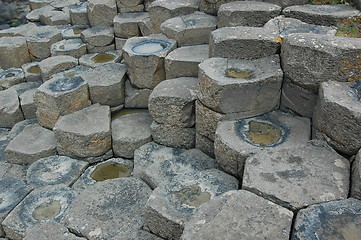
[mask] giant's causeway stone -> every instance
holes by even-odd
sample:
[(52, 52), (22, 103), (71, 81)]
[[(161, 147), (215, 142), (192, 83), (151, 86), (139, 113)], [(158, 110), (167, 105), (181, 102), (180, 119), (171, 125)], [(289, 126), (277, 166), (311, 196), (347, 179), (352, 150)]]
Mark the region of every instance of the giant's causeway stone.
[(9, 88), (12, 86), (25, 82), (25, 76), (23, 70), (20, 68), (9, 68), (9, 69), (2, 71), (0, 69), (0, 90)]
[(151, 193), (151, 189), (143, 182), (137, 178), (119, 178), (97, 183), (82, 192), (72, 204), (66, 213), (65, 219), (61, 222), (70, 230), (89, 239), (110, 239), (118, 234), (124, 234), (128, 232), (136, 232), (141, 230), (144, 220), (144, 207)]
[(83, 55), (79, 60), (79, 64), (83, 66), (94, 68), (98, 66), (99, 66), (111, 63), (116, 63), (121, 61), (122, 57), (120, 52), (118, 51), (109, 51), (107, 52), (95, 53)]
[(134, 170), (133, 175), (139, 177), (149, 185), (153, 189), (168, 182), (173, 178), (178, 175), (185, 173), (210, 169), (219, 167), (218, 166), (214, 159), (210, 158), (199, 150), (195, 149), (188, 150), (165, 147), (152, 142), (147, 144), (146, 144), (139, 148), (134, 153)]
[(294, 240), (307, 239), (311, 240), (342, 239), (358, 239), (361, 235), (361, 230), (359, 226), (361, 223), (361, 201), (351, 198), (348, 199), (319, 204), (314, 205), (299, 211), (296, 218), (293, 233), (291, 239)]
[(83, 73), (84, 73), (90, 70), (92, 68), (86, 66), (78, 65), (73, 68), (63, 71), (60, 72), (52, 75), (53, 79), (54, 78), (78, 77)]
[(217, 15), (218, 11), (220, 6), (226, 3), (235, 1), (237, 0), (200, 0), (199, 3), (199, 7), (200, 11), (204, 12), (208, 14), (215, 15)]
[(41, 72), (39, 65), (39, 62), (32, 62), (23, 65), (22, 68), (24, 72), (26, 81), (29, 82), (40, 82), (42, 81)]
[(118, 11), (120, 13), (128, 13), (139, 12), (143, 12), (144, 8), (144, 1), (142, 0), (116, 0)]
[(72, 5), (69, 6), (69, 13), (72, 26), (73, 25), (78, 25), (83, 26), (90, 25), (88, 17), (87, 7), (88, 3), (86, 2), (79, 2), (79, 3)]
[(136, 12), (132, 13), (128, 13), (118, 14), (118, 15), (114, 17), (114, 33), (116, 37), (121, 38), (129, 38), (139, 36), (141, 35), (139, 24), (143, 19), (149, 18), (149, 14), (145, 12)]
[(34, 96), (37, 90), (36, 88), (29, 90), (19, 95), (20, 103), (21, 108), (25, 119), (35, 119), (36, 117), (36, 106), (34, 102)]
[[(103, 47), (112, 44), (114, 41), (114, 29), (111, 27), (92, 27), (94, 28), (90, 28), (86, 29), (80, 33), (82, 39), (84, 43), (88, 43), (86, 44), (96, 47)], [(89, 45), (88, 47), (89, 50)]]
[(37, 123), (37, 121), (36, 119), (33, 119), (29, 120), (24, 120), (15, 124), (8, 133), (7, 139), (10, 141), (12, 140), (24, 130), (27, 126)]
[(55, 0), (29, 0), (29, 6), (32, 11), (46, 6), (48, 6)]
[[(3, 179), (9, 177), (15, 178), (21, 180), (25, 182), (26, 181), (26, 177), (27, 165), (22, 165), (11, 163), (5, 162), (5, 159), (1, 159), (1, 152), (0, 154), (0, 179)], [(1, 145), (1, 141), (0, 143)]]
[(41, 75), (44, 82), (48, 80), (52, 77), (52, 75), (72, 68), (78, 65), (78, 59), (74, 57), (70, 56), (53, 56), (43, 60), (39, 63), (39, 67), (41, 71)]
[(23, 36), (23, 37), (30, 33), (34, 28), (39, 27), (34, 23), (25, 23), (27, 24), (23, 24), (16, 27), (12, 27), (7, 29), (0, 30), (0, 37), (8, 37)]
[(132, 114), (128, 114), (120, 117), (113, 120), (111, 124), (112, 132), (112, 143), (114, 154), (117, 156), (128, 158), (133, 158), (135, 150), (145, 144), (152, 140), (151, 130), (150, 126), (153, 120), (149, 113), (136, 113)]
[(288, 148), (293, 146), (307, 143), (311, 136), (310, 125), (310, 119), (298, 117), (278, 111), (263, 115), (247, 119), (232, 121), (221, 121), (218, 125), (215, 136), (214, 151), (216, 159), (225, 171), (241, 179), (243, 174), (244, 164), (247, 158), (260, 151), (266, 149), (271, 149)]
[(217, 25), (217, 21), (216, 17), (200, 12), (194, 12), (194, 13), (169, 19), (161, 24), (161, 32), (168, 37), (177, 41), (178, 46), (193, 45), (204, 44), (208, 44), (211, 32), (216, 29)]
[(202, 135), (196, 132), (196, 146), (195, 148), (200, 150), (209, 156), (213, 158), (215, 158), (214, 151), (214, 141), (213, 141), (205, 136)]
[(84, 108), (90, 105), (89, 95), (88, 90), (88, 84), (83, 80), (79, 77), (65, 77), (61, 78), (54, 78), (46, 82), (40, 86), (34, 96), (34, 101), (37, 108), (36, 114), (40, 125), (49, 128), (53, 128), (60, 116), (66, 115)]
[(57, 142), (57, 150), (59, 154), (74, 157), (80, 157), (84, 158), (89, 157), (96, 157), (102, 155), (110, 150), (111, 148), (110, 110), (109, 106), (100, 106), (99, 104), (95, 104), (83, 109), (65, 116), (62, 116), (55, 125), (54, 131)]
[(22, 121), (24, 118), (21, 110), (19, 100), (16, 91), (13, 89), (8, 89), (6, 90), (0, 91), (0, 127), (4, 127), (9, 128), (13, 126), (18, 122)]
[(52, 44), (61, 40), (62, 40), (61, 31), (56, 28), (52, 26), (41, 26), (43, 27), (34, 28), (30, 35), (27, 36), (26, 39), (30, 55), (34, 58), (39, 59), (44, 59), (50, 56), (51, 54), (50, 49)]
[(226, 115), (217, 112), (205, 106), (198, 100), (196, 102), (196, 129), (197, 133), (205, 137), (206, 137), (212, 141), (214, 141), (216, 129), (217, 129), (217, 125), (219, 121), (224, 120), (225, 116)]
[(20, 67), (24, 64), (30, 62), (30, 57), (27, 44), (26, 43), (26, 38), (22, 37), (1, 37), (0, 40), (0, 67), (6, 69), (13, 67)]
[(48, 5), (34, 10), (29, 13), (26, 15), (26, 19), (30, 22), (40, 22), (40, 15), (49, 11), (53, 11), (55, 8), (50, 5)]
[(7, 216), (3, 222), (3, 227), (7, 237), (14, 239), (23, 239), (27, 231), (36, 225), (40, 223), (51, 221), (60, 222), (64, 217), (64, 215), (71, 202), (76, 198), (77, 193), (69, 188), (61, 185), (54, 187), (47, 187), (38, 189), (33, 191)]
[(325, 143), (321, 141), (312, 141), (307, 144), (288, 148), (276, 149), (271, 148), (257, 153), (247, 159), (245, 166), (242, 188), (253, 192), (273, 201), (282, 206), (295, 210), (319, 203), (337, 200), (346, 199), (349, 191), (350, 163)]
[(78, 237), (74, 234), (70, 233), (68, 229), (61, 224), (56, 222), (45, 222), (35, 226), (27, 231), (25, 236), (22, 240), (47, 240), (51, 239), (64, 240), (84, 240), (87, 238), (79, 237)]
[(117, 14), (117, 10), (116, 1), (114, 0), (90, 0), (88, 1), (87, 10), (89, 22), (92, 27), (103, 26), (109, 27), (113, 24), (113, 20), (114, 18)]
[(68, 11), (66, 12), (59, 9), (56, 9), (48, 11), (43, 11), (43, 12), (39, 14), (39, 19), (41, 24), (46, 25), (54, 26), (61, 25), (66, 25), (70, 24), (70, 16)]
[(53, 185), (63, 184), (69, 186), (76, 181), (88, 165), (87, 163), (82, 161), (70, 158), (65, 156), (60, 156), (56, 155), (37, 160), (37, 161), (31, 164), (27, 171), (27, 183), (31, 186), (35, 188), (44, 187), (44, 186)]
[(61, 30), (61, 32), (63, 39), (77, 39), (81, 38), (81, 32), (89, 28), (88, 26), (78, 25), (75, 25), (67, 27), (66, 28)]
[(329, 81), (321, 84), (319, 94), (318, 102), (313, 117), (313, 136), (318, 139), (322, 139), (339, 151), (349, 155), (353, 155), (357, 153), (361, 146), (361, 83), (360, 81), (344, 83)]
[(283, 77), (283, 73), (280, 64), (280, 60), (278, 56), (270, 56), (265, 58), (254, 60), (236, 60), (221, 58), (210, 58), (199, 64), (199, 90), (198, 97), (203, 104), (213, 110), (224, 114), (238, 118), (250, 117), (265, 113), (273, 109), (278, 107)]
[(212, 169), (199, 172), (192, 172), (177, 176), (168, 183), (155, 189), (152, 193), (146, 205), (145, 214), (146, 221), (144, 227), (144, 228), (160, 237), (167, 239), (179, 239), (183, 231), (185, 225), (200, 206), (225, 192), (238, 189), (238, 181), (231, 176), (217, 169)]
[(80, 58), (81, 56), (86, 54), (87, 52), (86, 46), (81, 39), (66, 39), (53, 44), (51, 47), (51, 55), (53, 56), (66, 55), (71, 56), (76, 58)]
[(135, 37), (127, 40), (123, 48), (123, 52), (124, 62), (127, 66), (127, 71), (130, 80), (133, 85), (139, 88), (147, 88), (152, 89), (162, 81), (165, 80), (165, 76), (164, 59), (169, 52), (176, 48), (176, 41), (168, 38), (161, 34), (156, 35), (152, 35), (144, 37)]
[(361, 200), (361, 151), (360, 149), (357, 155), (356, 155), (354, 160), (353, 160), (351, 172), (351, 184), (350, 195), (353, 199), (354, 198)]
[(291, 230), (293, 214), (292, 212), (274, 203), (247, 191), (240, 190), (238, 191), (230, 191), (219, 196), (202, 205), (185, 227), (181, 240), (190, 240), (194, 239), (201, 240), (207, 240), (210, 236), (214, 239), (232, 240), (235, 239), (289, 239), (289, 235)]
[(31, 124), (33, 125), (26, 126), (23, 131), (16, 136), (8, 145), (5, 150), (6, 158), (8, 162), (12, 163), (23, 164), (27, 164), (32, 163), (41, 158), (51, 156), (56, 154), (56, 142), (55, 137), (53, 132), (47, 129), (42, 127), (38, 124)]
[(135, 87), (131, 84), (130, 80), (126, 80), (125, 87), (125, 100), (124, 107), (127, 108), (148, 108), (148, 100), (150, 95), (152, 91), (151, 89), (140, 89)]

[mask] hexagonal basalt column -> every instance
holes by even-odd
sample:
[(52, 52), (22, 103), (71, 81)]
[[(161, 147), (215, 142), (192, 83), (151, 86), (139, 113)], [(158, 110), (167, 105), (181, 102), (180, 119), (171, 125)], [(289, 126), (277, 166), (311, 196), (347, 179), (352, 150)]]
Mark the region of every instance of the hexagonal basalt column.
[(69, 13), (72, 26), (73, 25), (78, 25), (83, 26), (90, 25), (88, 18), (87, 5), (89, 4), (86, 2), (80, 2), (80, 3), (72, 5), (69, 6)]
[(87, 53), (87, 49), (86, 46), (81, 39), (66, 39), (68, 40), (63, 40), (53, 44), (51, 47), (51, 56), (68, 55), (77, 58), (79, 58)]
[(39, 66), (39, 62), (32, 62), (27, 64), (26, 64), (22, 66), (22, 68), (24, 72), (26, 81), (29, 82), (41, 82), (42, 80), (41, 74), (41, 70)]
[(143, 12), (144, 10), (144, 1), (142, 0), (116, 0), (118, 11), (120, 13), (124, 13), (139, 12)]
[(7, 89), (22, 82), (25, 82), (25, 76), (23, 70), (20, 68), (9, 68), (9, 69), (2, 71), (0, 69), (0, 90), (5, 89)]
[(324, 142), (320, 141), (311, 141), (307, 144), (289, 148), (273, 149), (271, 148), (257, 153), (247, 159), (245, 166), (242, 188), (256, 193), (279, 204), (292, 210), (297, 210), (314, 204), (342, 199), (346, 199), (348, 195), (349, 189), (350, 165), (349, 161), (341, 156)]
[(29, 0), (29, 6), (32, 11), (43, 7), (46, 6), (50, 5), (54, 0)]
[(237, 1), (235, 0), (200, 0), (199, 7), (200, 11), (204, 12), (208, 14), (215, 15), (217, 15), (219, 7), (223, 4), (224, 4), (228, 2)]
[(190, 221), (186, 224), (181, 240), (208, 240), (210, 235), (214, 239), (289, 239), (289, 234), (291, 230), (293, 214), (292, 212), (272, 202), (247, 191), (241, 190), (236, 191), (230, 191), (219, 196), (202, 205), (198, 210)]
[(98, 47), (105, 47), (113, 45), (114, 41), (114, 29), (111, 27), (106, 27), (100, 26), (102, 27), (97, 27), (89, 28), (85, 30), (80, 33), (82, 39), (87, 45), (88, 52), (99, 52), (97, 51), (92, 51)]
[(265, 149), (276, 149), (288, 147), (306, 143), (310, 138), (310, 120), (306, 118), (301, 118), (277, 111), (262, 116), (236, 121), (223, 121), (218, 124), (215, 137), (214, 150), (216, 159), (225, 171), (241, 179), (243, 174), (244, 164), (248, 157), (255, 153)]
[(55, 187), (47, 187), (35, 190), (28, 195), (6, 218), (3, 223), (4, 230), (7, 236), (13, 239), (23, 239), (27, 230), (44, 221), (51, 221), (60, 222), (64, 217), (66, 210), (76, 197), (77, 193), (69, 188), (60, 185)]
[(279, 39), (279, 31), (272, 28), (246, 27), (239, 26), (237, 27), (226, 27), (218, 29), (212, 32), (209, 44), (210, 46), (209, 53), (210, 57), (221, 57), (235, 59), (256, 59), (277, 54), (279, 51), (281, 45)]
[(132, 85), (128, 79), (125, 84), (125, 94), (126, 94), (124, 106), (126, 108), (144, 108), (142, 109), (148, 108), (148, 100), (150, 95), (152, 91), (151, 89), (140, 89), (133, 86)]
[(27, 44), (26, 43), (26, 38), (22, 37), (1, 37), (0, 40), (0, 67), (6, 69), (13, 67), (21, 67), (22, 65), (31, 61), (29, 53)]
[(191, 218), (194, 213), (205, 203), (225, 192), (238, 189), (238, 181), (231, 176), (219, 170), (212, 169), (209, 170), (180, 175), (176, 177), (170, 182), (165, 185), (159, 187), (153, 191), (146, 205), (145, 214), (146, 221), (145, 222), (144, 228), (153, 233), (165, 239), (179, 239), (183, 231), (185, 225)]
[(281, 88), (283, 77), (283, 73), (280, 67), (280, 61), (278, 56), (271, 56), (264, 58), (250, 61), (246, 60), (240, 60), (220, 58), (213, 58), (206, 60), (199, 65), (199, 92), (198, 96), (201, 102), (206, 106), (218, 112), (240, 118), (250, 117), (265, 113), (273, 109), (278, 107), (279, 103)]
[(8, 89), (6, 90), (0, 91), (0, 127), (4, 127), (9, 128), (13, 126), (18, 122), (22, 121), (24, 118), (22, 111), (20, 108), (20, 105), (18, 97), (16, 91), (13, 89)]
[(214, 138), (218, 122), (225, 119), (226, 117), (225, 115), (214, 111), (210, 109), (205, 106), (198, 100), (196, 102), (196, 129), (197, 133), (213, 141), (214, 141)]
[(114, 17), (117, 15), (117, 10), (116, 1), (114, 0), (89, 0), (88, 3), (87, 7), (88, 17), (90, 24), (93, 27), (102, 26), (106, 26), (108, 27), (112, 25)]
[(361, 146), (361, 96), (361, 83), (360, 81), (344, 83), (330, 81), (321, 84), (320, 88), (318, 101), (313, 118), (313, 135), (318, 139), (322, 139), (339, 151), (349, 155), (353, 155), (357, 153)]
[(127, 71), (129, 75), (130, 80), (133, 85), (139, 88), (147, 88), (152, 89), (162, 81), (165, 80), (165, 76), (164, 59), (169, 52), (176, 48), (176, 43), (174, 40), (170, 39), (163, 35), (159, 34), (160, 35), (152, 35), (145, 37), (135, 37), (127, 40), (123, 48), (123, 52), (124, 62), (127, 66)]
[(110, 110), (109, 106), (100, 106), (99, 103), (60, 118), (54, 127), (54, 131), (57, 142), (57, 149), (59, 154), (74, 157), (80, 157), (84, 158), (89, 157), (94, 157), (102, 155), (109, 151), (111, 147)]
[(243, 26), (258, 27), (262, 27), (271, 19), (279, 15), (280, 15), (282, 8), (279, 6), (271, 3), (263, 2), (240, 1), (234, 2), (226, 3), (220, 6), (218, 13), (218, 28), (227, 27)]
[(87, 83), (79, 77), (71, 77), (69, 78), (55, 78), (48, 81), (39, 87), (37, 91), (34, 96), (34, 100), (37, 107), (37, 117), (40, 125), (49, 128), (53, 128), (59, 117), (77, 111), (86, 107), (90, 105), (90, 103)]
[(134, 13), (130, 13), (118, 14), (114, 19), (114, 28), (115, 36), (123, 39), (138, 36), (142, 35), (141, 34), (139, 26), (139, 22), (143, 21), (144, 19), (149, 18), (149, 14), (145, 12), (136, 12)]
[(72, 26), (70, 26), (62, 30), (61, 32), (63, 39), (77, 39), (81, 38), (81, 32), (89, 28), (88, 26), (76, 25)]
[(178, 46), (205, 44), (209, 44), (209, 37), (212, 31), (216, 29), (217, 22), (216, 17), (200, 12), (196, 12), (191, 14), (177, 17), (169, 19), (161, 24), (161, 32), (167, 36), (177, 41)]
[(36, 240), (34, 239), (41, 240), (49, 239), (66, 240), (84, 240), (86, 239), (82, 237), (78, 237), (74, 234), (69, 232), (69, 230), (64, 226), (63, 225), (56, 222), (45, 222), (35, 226), (27, 231), (25, 236), (22, 240)]
[(93, 68), (103, 65), (111, 63), (116, 63), (121, 61), (122, 57), (119, 51), (107, 51), (109, 52), (96, 53), (83, 55), (79, 60), (79, 64), (85, 66)]
[(59, 25), (66, 25), (70, 24), (70, 18), (68, 10), (67, 12), (61, 10), (57, 10), (56, 9), (49, 11), (45, 11), (40, 14), (39, 19), (41, 23), (41, 24), (46, 25), (54, 26)]

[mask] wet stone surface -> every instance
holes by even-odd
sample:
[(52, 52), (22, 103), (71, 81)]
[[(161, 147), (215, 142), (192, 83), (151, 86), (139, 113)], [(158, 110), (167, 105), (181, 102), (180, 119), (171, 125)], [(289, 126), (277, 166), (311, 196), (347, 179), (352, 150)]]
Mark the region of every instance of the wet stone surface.
[(84, 81), (79, 77), (74, 77), (70, 78), (61, 78), (57, 79), (49, 84), (48, 88), (52, 91), (55, 92), (64, 92), (72, 90), (78, 88)]

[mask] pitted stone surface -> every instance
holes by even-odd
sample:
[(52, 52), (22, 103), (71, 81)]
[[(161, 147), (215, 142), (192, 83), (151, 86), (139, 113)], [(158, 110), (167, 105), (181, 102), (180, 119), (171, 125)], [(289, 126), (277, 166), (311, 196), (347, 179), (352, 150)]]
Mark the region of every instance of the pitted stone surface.
[(217, 196), (229, 191), (238, 189), (238, 181), (231, 176), (217, 169), (211, 169), (199, 172), (192, 172), (177, 176), (168, 183), (155, 189), (152, 193), (146, 205), (145, 214), (146, 221), (144, 227), (147, 230), (165, 239), (179, 239), (183, 231), (185, 225), (196, 212), (198, 208), (207, 202), (213, 199)]
[(320, 141), (312, 141), (307, 144), (289, 148), (275, 149), (271, 148), (257, 153), (247, 159), (246, 161), (242, 188), (256, 193), (279, 204), (292, 210), (296, 210), (314, 204), (337, 200), (346, 199), (348, 194), (349, 189), (350, 165), (347, 159), (341, 156), (324, 142)]
[(18, 99), (16, 91), (13, 89), (8, 89), (6, 90), (0, 91), (0, 127), (6, 127), (8, 128), (13, 126), (18, 122), (22, 121), (24, 118), (21, 110), (20, 107), (19, 99)]
[(330, 81), (321, 84), (320, 88), (318, 101), (313, 118), (314, 123), (313, 126), (313, 131), (315, 138), (324, 140), (333, 147), (338, 150), (349, 155), (353, 155), (357, 153), (361, 146), (361, 106), (360, 102), (361, 96), (361, 82), (358, 81), (354, 82), (343, 83)]
[(128, 13), (139, 12), (143, 12), (145, 7), (143, 3), (145, 2), (142, 0), (137, 0), (133, 1), (129, 0), (116, 0), (118, 12), (121, 13)]
[(197, 133), (205, 137), (206, 137), (212, 141), (214, 141), (216, 129), (217, 129), (217, 125), (219, 121), (224, 120), (225, 116), (225, 115), (212, 110), (203, 105), (198, 99), (196, 102), (196, 129)]
[(134, 171), (133, 175), (139, 177), (149, 185), (153, 189), (168, 182), (177, 175), (190, 172), (199, 171), (216, 168), (218, 168), (218, 166), (214, 159), (210, 158), (199, 150), (195, 149), (188, 150), (165, 147), (152, 142), (147, 144), (146, 144), (136, 150), (134, 154)]
[(265, 113), (273, 109), (278, 107), (283, 77), (283, 73), (280, 64), (280, 60), (277, 55), (255, 60), (239, 60), (220, 58), (210, 58), (199, 64), (199, 92), (198, 97), (203, 104), (215, 111), (240, 118), (250, 117)]
[(0, 40), (0, 67), (6, 69), (13, 67), (20, 67), (24, 64), (30, 62), (30, 57), (27, 44), (26, 43), (26, 38), (22, 37), (18, 36), (20, 37), (1, 37)]
[(49, 185), (54, 185), (63, 184), (68, 186), (75, 182), (83, 171), (84, 171), (88, 164), (85, 162), (64, 156), (55, 155), (37, 160), (37, 161), (31, 164), (27, 171), (27, 183), (36, 188), (43, 187)]
[(89, 28), (88, 26), (78, 25), (72, 25), (74, 26), (70, 26), (62, 30), (61, 32), (63, 39), (77, 39), (81, 38), (81, 32)]
[(122, 52), (116, 51), (106, 51), (108, 52), (95, 53), (83, 55), (79, 60), (79, 64), (88, 67), (95, 68), (95, 67), (111, 63), (115, 63), (120, 62), (122, 58), (121, 53)]
[(214, 151), (214, 142), (210, 139), (205, 136), (202, 135), (196, 132), (196, 149), (198, 149), (200, 150), (209, 156), (213, 158), (215, 158)]
[(112, 132), (112, 143), (114, 154), (117, 156), (128, 158), (133, 158), (135, 150), (145, 144), (151, 141), (152, 139), (150, 126), (153, 120), (149, 113), (136, 113), (132, 114), (128, 114), (120, 117), (113, 120), (111, 124)]
[(23, 70), (20, 68), (9, 68), (9, 69), (2, 71), (0, 71), (0, 90), (3, 89), (7, 89), (11, 87), (20, 83), (25, 82), (25, 76)]
[(266, 2), (237, 1), (235, 2), (226, 3), (220, 6), (218, 13), (218, 28), (227, 27), (243, 26), (258, 27), (262, 27), (271, 19), (280, 15), (282, 8), (278, 5)]
[(52, 75), (72, 68), (78, 65), (78, 61), (79, 60), (74, 57), (70, 56), (53, 56), (42, 60), (39, 64), (39, 66), (41, 73), (42, 78), (44, 82), (50, 79)]
[(81, 110), (62, 117), (59, 119), (54, 128), (54, 131), (57, 142), (57, 150), (59, 154), (74, 157), (94, 157), (102, 155), (111, 149), (111, 140), (110, 117), (110, 110), (109, 106), (100, 106), (98, 103)]
[(171, 79), (181, 77), (198, 77), (198, 64), (207, 59), (208, 59), (208, 53), (209, 45), (196, 45), (194, 46), (189, 46), (181, 47), (176, 49), (171, 52), (166, 56), (165, 61), (166, 79)]
[(94, 103), (98, 103), (103, 105), (107, 105), (113, 107), (124, 104), (125, 95), (125, 91), (126, 69), (124, 64), (116, 63), (111, 63), (94, 68), (85, 72), (80, 75), (82, 79), (88, 83), (90, 100)]
[(0, 31), (0, 37), (14, 37), (25, 36), (33, 30), (33, 29), (37, 27), (38, 26), (34, 23), (27, 23), (16, 27), (12, 27), (7, 29), (1, 30)]
[(148, 105), (149, 111), (153, 118), (157, 123), (171, 125), (179, 127), (192, 127), (195, 122), (195, 106), (196, 94), (198, 79), (189, 77), (183, 77), (181, 78), (171, 79), (162, 82), (154, 88), (153, 92), (149, 95), (149, 103)]
[(361, 230), (359, 226), (361, 223), (361, 201), (352, 198), (343, 200), (314, 205), (300, 211), (297, 215), (291, 240), (307, 239), (311, 240), (342, 239), (358, 239), (361, 235)]
[(200, 11), (204, 12), (208, 14), (215, 15), (217, 15), (219, 8), (222, 5), (229, 2), (238, 1), (236, 0), (200, 0), (199, 3), (199, 7)]
[(117, 14), (117, 10), (116, 1), (114, 0), (90, 0), (88, 1), (87, 10), (89, 22), (92, 27), (103, 26), (109, 27), (113, 24), (113, 20), (114, 18)]
[(88, 84), (83, 80), (79, 77), (65, 77), (61, 78), (54, 78), (46, 82), (40, 86), (34, 96), (34, 101), (37, 108), (36, 114), (40, 125), (49, 128), (53, 128), (55, 124), (58, 120), (60, 116), (66, 115), (82, 109), (90, 105), (89, 95), (88, 90)]
[(121, 158), (112, 158), (108, 160), (100, 163), (87, 168), (77, 181), (73, 184), (72, 188), (78, 191), (83, 190), (93, 185), (98, 182), (106, 181), (107, 180), (116, 178), (129, 177), (132, 175), (133, 167), (133, 161), (129, 160), (125, 160)]
[(7, 161), (11, 163), (23, 164), (27, 164), (32, 163), (41, 158), (51, 156), (56, 154), (56, 142), (55, 137), (53, 132), (40, 126), (39, 124), (33, 124), (23, 128), (25, 129), (12, 140), (10, 142), (6, 148), (5, 151)]
[(176, 48), (176, 41), (168, 38), (165, 35), (160, 34), (156, 35), (152, 35), (144, 37), (135, 37), (127, 40), (123, 48), (123, 52), (124, 62), (127, 67), (127, 71), (130, 80), (133, 85), (139, 88), (145, 88), (152, 89), (162, 81), (165, 80), (165, 76), (164, 59), (169, 52)]
[(350, 195), (353, 199), (354, 198), (361, 200), (361, 151), (360, 149), (354, 160), (352, 164), (351, 175), (351, 184)]
[(256, 59), (277, 54), (280, 47), (280, 43), (278, 39), (278, 30), (270, 28), (248, 27), (239, 26), (237, 27), (226, 27), (218, 29), (212, 32), (210, 39), (209, 46), (210, 49), (209, 54), (210, 57), (218, 57), (242, 59)]
[(186, 225), (181, 240), (188, 240), (194, 239), (201, 240), (207, 240), (211, 235), (213, 239), (222, 239), (226, 240), (239, 239), (289, 239), (289, 234), (291, 229), (293, 214), (292, 212), (284, 208), (254, 194), (243, 190), (237, 191), (230, 191), (221, 195), (202, 205), (194, 216)]
[(137, 178), (118, 178), (94, 184), (91, 188), (84, 190), (72, 204), (67, 211), (65, 218), (62, 222), (69, 229), (76, 233), (86, 237), (88, 239), (109, 239), (119, 234), (130, 232), (136, 232), (140, 230), (144, 222), (144, 207), (151, 193), (151, 189), (143, 182)]
[(95, 47), (103, 47), (113, 43), (114, 41), (114, 29), (111, 27), (92, 27), (94, 28), (90, 28), (86, 29), (80, 33), (81, 37), (83, 41), (84, 42), (91, 45)]
[(39, 19), (41, 24), (46, 25), (54, 26), (59, 25), (66, 25), (70, 24), (70, 16), (68, 11), (64, 11), (57, 9), (53, 9), (55, 10), (47, 11), (43, 11), (43, 12), (39, 14)]
[(86, 2), (80, 2), (78, 3), (73, 5), (69, 5), (69, 12), (70, 18), (72, 25), (80, 25), (85, 26), (90, 25), (87, 12), (87, 7), (88, 3)]
[(133, 13), (128, 13), (118, 14), (114, 19), (114, 32), (116, 37), (123, 38), (125, 39), (141, 35), (140, 29), (139, 26), (139, 22), (143, 21), (144, 19), (149, 18), (149, 14), (145, 12), (135, 12)]
[(28, 37), (27, 35), (26, 39), (29, 51), (31, 56), (37, 59), (44, 59), (50, 56), (51, 54), (50, 49), (52, 44), (61, 40), (62, 40), (61, 31), (56, 28), (52, 26), (43, 26), (35, 28), (34, 29)]
[(23, 114), (25, 119), (35, 119), (36, 117), (36, 106), (34, 102), (34, 97), (35, 93), (37, 90), (37, 88), (33, 88), (35, 89), (31, 89), (19, 95), (20, 103)]
[(25, 234), (24, 240), (47, 240), (51, 239), (64, 240), (84, 240), (87, 238), (78, 237), (75, 235), (69, 232), (69, 230), (61, 224), (60, 224), (56, 222), (46, 222), (35, 226), (27, 231), (26, 236)]
[(308, 5), (295, 6), (291, 6), (284, 9), (283, 13), (286, 17), (290, 17), (295, 18), (308, 23), (313, 24), (328, 26), (335, 26), (339, 24), (341, 20), (353, 17), (360, 17), (361, 15), (360, 11), (350, 6), (345, 4), (329, 5), (318, 5), (306, 4)]
[(47, 187), (38, 189), (31, 192), (5, 219), (3, 223), (3, 227), (8, 238), (15, 239), (23, 239), (27, 231), (39, 223), (50, 221), (59, 222), (64, 218), (64, 215), (71, 202), (76, 198), (77, 193), (69, 188), (61, 185), (54, 187)]
[(241, 179), (243, 174), (244, 164), (247, 158), (260, 151), (266, 149), (272, 149), (287, 148), (307, 143), (311, 136), (310, 127), (310, 120), (306, 118), (297, 117), (290, 114), (283, 113), (279, 111), (275, 111), (268, 114), (248, 119), (232, 121), (223, 121), (219, 123), (216, 131), (214, 149), (216, 159), (225, 171)]
[(203, 44), (208, 44), (211, 32), (216, 29), (217, 25), (217, 21), (216, 17), (200, 12), (194, 12), (194, 13), (187, 15), (180, 16), (169, 19), (161, 24), (161, 32), (170, 38), (177, 41), (178, 46), (192, 45)]
[(125, 100), (124, 107), (127, 108), (148, 108), (148, 100), (150, 95), (152, 91), (151, 89), (140, 89), (133, 86), (132, 85), (128, 79), (125, 84)]
[(53, 44), (51, 47), (51, 55), (53, 56), (66, 55), (71, 56), (77, 58), (79, 58), (87, 53), (86, 48), (86, 46), (81, 39), (66, 39)]
[[(26, 181), (26, 177), (27, 165), (22, 165), (5, 162), (5, 157), (2, 161), (0, 158), (0, 179), (5, 179), (3, 178), (10, 177), (15, 178), (21, 180), (25, 182)], [(0, 154), (1, 156), (1, 152)]]
[(148, 232), (143, 230), (138, 230), (140, 231), (129, 231), (125, 233), (121, 233), (110, 239), (111, 240), (162, 240), (162, 238), (160, 238)]

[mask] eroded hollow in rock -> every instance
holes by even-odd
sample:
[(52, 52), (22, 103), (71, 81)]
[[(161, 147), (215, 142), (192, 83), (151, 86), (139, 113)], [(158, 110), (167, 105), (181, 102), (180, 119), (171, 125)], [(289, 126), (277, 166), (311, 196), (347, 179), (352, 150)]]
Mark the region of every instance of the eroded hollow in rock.
[(190, 206), (198, 207), (204, 203), (208, 202), (211, 198), (211, 194), (207, 192), (203, 192), (201, 188), (196, 184), (192, 185), (183, 187), (180, 191), (175, 192), (175, 195), (177, 199), (181, 202)]
[(5, 76), (5, 78), (10, 78), (15, 76), (15, 74), (13, 73), (7, 73)]
[(136, 113), (149, 113), (149, 110), (147, 109), (121, 109), (121, 110), (113, 114), (112, 115), (112, 120), (116, 119), (125, 115)]
[(92, 61), (95, 63), (103, 63), (113, 61), (115, 58), (115, 56), (111, 54), (107, 53), (100, 53), (91, 58), (91, 62)]
[(59, 200), (56, 200), (50, 199), (42, 203), (35, 208), (32, 213), (32, 217), (37, 220), (40, 221), (48, 220), (53, 219), (60, 214), (61, 210), (61, 205)]
[(85, 30), (85, 27), (84, 29), (78, 28), (73, 28), (72, 31), (74, 35), (78, 35), (79, 34)]
[(170, 43), (166, 41), (158, 40), (146, 40), (136, 44), (132, 47), (132, 51), (135, 53), (146, 55), (151, 55), (149, 54), (157, 53), (169, 48), (170, 47)]
[(253, 77), (253, 71), (251, 70), (245, 69), (231, 68), (227, 68), (225, 72), (226, 77), (233, 78), (238, 78), (249, 79)]
[(79, 77), (67, 77), (63, 78), (60, 78), (53, 82), (49, 84), (49, 89), (54, 92), (62, 92), (71, 90), (76, 88), (80, 86), (84, 81)]
[(90, 176), (93, 180), (98, 181), (104, 181), (110, 179), (112, 179), (124, 177), (129, 177), (131, 174), (131, 169), (122, 164), (117, 163), (113, 162), (107, 162), (96, 167), (94, 171), (92, 172)]
[(40, 72), (40, 67), (37, 65), (31, 67), (26, 71), (29, 73), (35, 74), (39, 74)]

